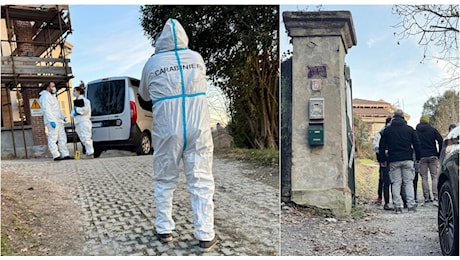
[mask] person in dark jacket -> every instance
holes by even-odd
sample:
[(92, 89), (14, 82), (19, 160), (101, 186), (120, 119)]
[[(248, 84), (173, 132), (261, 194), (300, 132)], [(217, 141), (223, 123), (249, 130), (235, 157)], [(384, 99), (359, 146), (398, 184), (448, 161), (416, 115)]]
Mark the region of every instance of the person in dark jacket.
[(392, 196), (394, 208), (396, 214), (402, 213), (403, 204), (401, 196), (401, 187), (404, 187), (407, 201), (408, 211), (416, 211), (416, 204), (414, 200), (413, 180), (415, 174), (413, 158), (413, 153), (415, 152), (416, 161), (420, 160), (420, 142), (414, 129), (405, 122), (403, 110), (398, 109), (394, 114), (391, 124), (383, 132), (380, 140), (379, 147), (378, 160), (384, 165), (389, 163), (390, 171), (390, 176), (392, 183)]
[[(379, 163), (379, 172), (378, 193), (378, 197), (377, 202), (380, 206), (382, 199), (382, 194), (383, 192), (384, 204), (384, 210), (393, 210), (393, 208), (389, 206), (390, 200), (390, 191), (391, 181), (389, 173), (389, 169), (388, 165), (383, 165), (383, 163)], [(378, 161), (379, 144), (381, 137), (381, 135), (386, 127), (390, 125), (392, 118), (388, 117), (385, 122), (385, 126), (378, 132), (375, 135), (373, 143), (373, 149), (376, 153), (376, 157)]]
[[(422, 186), (425, 203), (431, 202), (434, 200), (437, 201), (438, 166), (439, 164), (439, 157), (442, 146), (443, 139), (441, 135), (438, 130), (433, 127), (429, 124), (429, 116), (423, 115), (420, 120), (420, 123), (416, 127), (416, 132), (421, 144), (420, 174), (422, 178)], [(429, 170), (431, 177), (433, 200), (430, 198), (430, 190), (428, 180), (428, 170)]]

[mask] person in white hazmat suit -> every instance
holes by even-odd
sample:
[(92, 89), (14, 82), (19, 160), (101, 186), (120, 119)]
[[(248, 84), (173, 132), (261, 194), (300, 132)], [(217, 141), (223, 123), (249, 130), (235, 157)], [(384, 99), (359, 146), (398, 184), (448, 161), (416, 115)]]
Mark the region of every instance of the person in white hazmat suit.
[(85, 148), (86, 156), (87, 159), (94, 159), (94, 153), (92, 137), (92, 123), (90, 119), (91, 115), (91, 104), (89, 100), (84, 97), (84, 84), (74, 88), (73, 94), (76, 99), (75, 100), (81, 102), (74, 102), (74, 107), (71, 115), (74, 119), (75, 125), (75, 129), (78, 135), (80, 140)]
[(191, 204), (193, 212), (194, 235), (199, 241), (199, 247), (204, 251), (210, 251), (217, 243), (214, 228), (214, 209), (213, 198), (215, 187), (212, 171), (213, 151), (213, 144), (210, 123), (210, 115), (206, 95), (206, 69), (202, 56), (196, 52), (188, 49), (188, 37), (181, 24), (176, 19), (168, 19), (155, 43), (155, 54), (151, 56), (144, 66), (140, 83), (139, 93), (144, 100), (152, 100), (153, 106), (152, 140), (154, 151), (153, 157), (154, 175), (154, 192), (156, 207), (155, 229), (158, 237), (162, 242), (168, 242), (172, 240), (172, 233), (175, 229), (175, 223), (172, 217), (172, 209), (173, 193), (179, 181), (179, 164), (182, 159), (188, 189), (191, 195)]
[(62, 112), (59, 106), (58, 100), (54, 95), (57, 91), (54, 82), (48, 82), (43, 85), (42, 90), (39, 94), (39, 103), (41, 107), (43, 113), (44, 123), (48, 130), (48, 146), (51, 153), (55, 161), (71, 159), (75, 159), (70, 156), (67, 146), (67, 137), (65, 132), (64, 125), (61, 121), (68, 122), (65, 116)]

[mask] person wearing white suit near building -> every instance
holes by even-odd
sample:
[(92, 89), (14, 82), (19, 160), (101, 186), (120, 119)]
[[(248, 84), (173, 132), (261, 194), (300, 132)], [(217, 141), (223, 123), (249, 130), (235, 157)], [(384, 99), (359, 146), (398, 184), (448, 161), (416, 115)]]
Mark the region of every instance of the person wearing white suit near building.
[(42, 90), (39, 94), (39, 103), (43, 112), (44, 123), (48, 130), (48, 147), (55, 161), (73, 159), (75, 159), (69, 155), (69, 153), (67, 146), (67, 138), (64, 127), (63, 121), (67, 123), (67, 119), (60, 109), (58, 100), (54, 94), (57, 92), (54, 82), (48, 82), (43, 85)]
[(83, 83), (79, 86), (74, 88), (73, 94), (75, 98), (74, 105), (71, 115), (74, 119), (75, 125), (75, 129), (81, 142), (85, 148), (86, 154), (87, 159), (94, 159), (94, 153), (92, 137), (92, 123), (90, 119), (91, 117), (91, 104), (89, 100), (84, 97), (84, 93), (85, 89)]

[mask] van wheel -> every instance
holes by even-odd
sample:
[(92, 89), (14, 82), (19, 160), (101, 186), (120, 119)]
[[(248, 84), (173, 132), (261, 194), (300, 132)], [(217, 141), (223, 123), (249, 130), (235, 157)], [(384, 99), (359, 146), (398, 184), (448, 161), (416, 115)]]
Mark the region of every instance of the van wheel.
[(99, 158), (101, 154), (103, 151), (99, 149), (95, 148), (94, 149), (94, 156), (95, 158)]
[(151, 143), (150, 138), (147, 133), (142, 133), (141, 138), (141, 140), (138, 148), (139, 152), (137, 152), (137, 155), (143, 155), (150, 154), (151, 152)]

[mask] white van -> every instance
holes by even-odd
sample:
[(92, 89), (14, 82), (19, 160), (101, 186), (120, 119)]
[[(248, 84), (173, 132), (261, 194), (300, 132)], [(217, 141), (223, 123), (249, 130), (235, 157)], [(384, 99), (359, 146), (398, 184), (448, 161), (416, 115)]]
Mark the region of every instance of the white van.
[(139, 96), (138, 91), (140, 80), (130, 77), (110, 77), (92, 81), (87, 84), (85, 94), (87, 98), (91, 101), (92, 136), (94, 149), (94, 156), (99, 157), (103, 151), (115, 149), (116, 150), (124, 150), (136, 152), (139, 155), (151, 154), (153, 151), (151, 143), (152, 111), (152, 103), (144, 100)]

